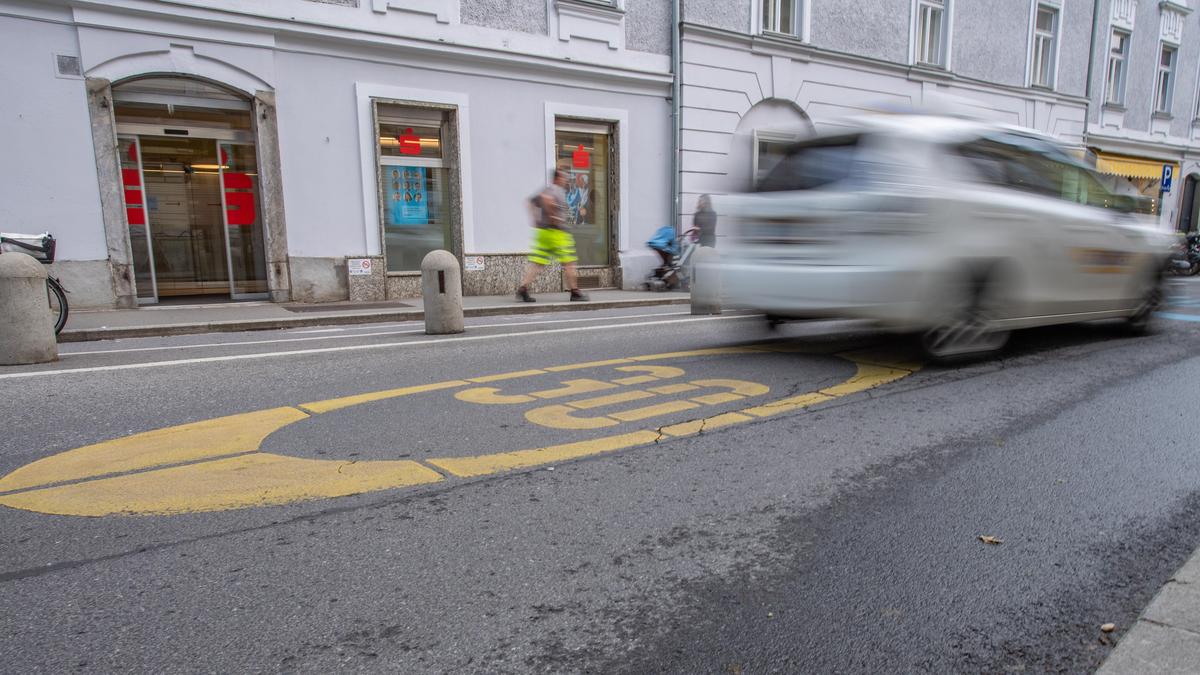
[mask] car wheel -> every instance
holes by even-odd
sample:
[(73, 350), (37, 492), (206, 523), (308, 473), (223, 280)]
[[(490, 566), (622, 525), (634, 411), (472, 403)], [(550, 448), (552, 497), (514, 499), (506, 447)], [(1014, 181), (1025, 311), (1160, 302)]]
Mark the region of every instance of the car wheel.
[(1196, 261), (1191, 263), (1189, 268), (1186, 271), (1181, 273), (1187, 276), (1194, 276), (1200, 273), (1200, 261)]
[(1155, 314), (1161, 307), (1165, 299), (1165, 293), (1163, 280), (1161, 276), (1157, 276), (1151, 282), (1142, 297), (1135, 312), (1126, 321), (1126, 329), (1133, 334), (1140, 335), (1152, 332)]
[(1007, 344), (1011, 331), (994, 327), (994, 323), (997, 313), (998, 298), (994, 285), (985, 281), (968, 285), (956, 307), (950, 311), (942, 322), (920, 334), (919, 339), (921, 350), (934, 361), (949, 362), (981, 357), (998, 352)]

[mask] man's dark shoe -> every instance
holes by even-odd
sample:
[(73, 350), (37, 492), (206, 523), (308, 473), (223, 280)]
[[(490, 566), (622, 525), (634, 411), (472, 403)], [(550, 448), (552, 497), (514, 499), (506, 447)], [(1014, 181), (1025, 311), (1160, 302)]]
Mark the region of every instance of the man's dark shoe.
[(518, 288), (516, 295), (516, 300), (523, 302), (536, 302), (536, 299), (531, 296), (528, 291), (526, 287), (523, 286)]
[(575, 289), (570, 292), (570, 301), (588, 301), (589, 297), (581, 292), (577, 289)]

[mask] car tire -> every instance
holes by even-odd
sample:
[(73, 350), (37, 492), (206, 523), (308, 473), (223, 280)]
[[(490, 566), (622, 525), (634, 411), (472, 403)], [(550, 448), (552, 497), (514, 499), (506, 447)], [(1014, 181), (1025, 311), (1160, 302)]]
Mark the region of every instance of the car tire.
[(920, 350), (931, 360), (942, 363), (955, 363), (985, 357), (998, 353), (1006, 346), (1011, 334), (1010, 330), (995, 328), (992, 324), (997, 314), (1000, 299), (997, 284), (985, 280), (963, 283), (964, 291), (957, 305), (940, 324), (926, 329), (918, 335)]
[(1149, 288), (1142, 295), (1135, 313), (1126, 319), (1125, 328), (1128, 333), (1135, 335), (1144, 335), (1153, 333), (1156, 313), (1161, 307), (1165, 298), (1164, 278), (1160, 275), (1156, 275), (1149, 284)]

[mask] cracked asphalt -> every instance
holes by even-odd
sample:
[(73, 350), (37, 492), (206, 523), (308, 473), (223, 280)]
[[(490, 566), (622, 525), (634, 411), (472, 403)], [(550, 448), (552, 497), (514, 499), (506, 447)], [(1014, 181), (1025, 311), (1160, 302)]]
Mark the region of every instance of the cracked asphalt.
[[(927, 366), (906, 377), (801, 409), (676, 438), (661, 434), (668, 425), (743, 408), (748, 401), (717, 403), (596, 429), (553, 428), (531, 422), (524, 413), (551, 400), (511, 406), (466, 403), (450, 390), (366, 403), (302, 420), (266, 437), (261, 450), (290, 457), (365, 462), (512, 452), (640, 429), (660, 429), (657, 442), (540, 466), (287, 505), (171, 515), (56, 516), (0, 506), (0, 653), (7, 672), (679, 672), (1089, 672), (1109, 654), (1098, 625), (1117, 623), (1116, 641), (1161, 585), (1200, 543), (1200, 387), (1200, 320), (1200, 289), (1200, 280), (1178, 280), (1167, 318), (1154, 335), (1134, 339), (1103, 323), (1027, 331), (1000, 358), (952, 367)], [(135, 340), (66, 346), (59, 364), (0, 370), (0, 475), (67, 450), (140, 432), (228, 415), (413, 385), (667, 352), (769, 344), (784, 350), (676, 358), (680, 382), (733, 378), (770, 387), (758, 404), (835, 386), (856, 372), (837, 352), (869, 348), (912, 359), (903, 340), (848, 323), (794, 323), (770, 334), (756, 317), (734, 315), (701, 322), (668, 307), (658, 312), (609, 311), (556, 323), (493, 318), (468, 322), (468, 340), (429, 340), (403, 326), (346, 328), (335, 341), (271, 342), (315, 335), (298, 331)], [(485, 384), (504, 394), (550, 389), (569, 379), (613, 380), (611, 366)], [(635, 409), (641, 401), (600, 411)]]

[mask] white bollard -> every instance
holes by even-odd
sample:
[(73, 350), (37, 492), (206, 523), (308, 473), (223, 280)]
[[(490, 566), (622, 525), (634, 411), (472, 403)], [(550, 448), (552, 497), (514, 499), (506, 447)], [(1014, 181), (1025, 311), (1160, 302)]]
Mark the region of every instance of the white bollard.
[(697, 250), (692, 259), (693, 267), (691, 285), (691, 315), (706, 315), (721, 314), (721, 295), (719, 265), (719, 253), (712, 247), (702, 247)]
[(463, 314), (461, 272), (458, 260), (452, 253), (444, 250), (435, 250), (426, 255), (421, 263), (422, 279), (422, 288), (426, 334), (433, 335), (464, 333), (464, 319)]
[(57, 359), (57, 345), (47, 292), (47, 274), (42, 264), (29, 255), (13, 252), (6, 252), (0, 256), (0, 365), (18, 365), (49, 362)]

